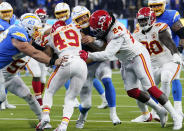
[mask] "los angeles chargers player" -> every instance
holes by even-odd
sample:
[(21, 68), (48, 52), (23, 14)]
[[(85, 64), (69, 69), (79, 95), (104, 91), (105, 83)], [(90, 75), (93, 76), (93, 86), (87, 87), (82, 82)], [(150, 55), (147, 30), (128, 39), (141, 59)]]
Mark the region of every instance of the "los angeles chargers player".
[[(177, 47), (181, 44), (182, 45), (184, 45), (184, 27), (181, 22), (180, 19), (180, 15), (178, 11), (174, 10), (167, 10), (165, 9), (166, 5), (166, 0), (148, 0), (148, 6), (152, 8), (155, 12), (157, 17), (156, 18), (156, 22), (160, 22), (167, 23), (171, 29), (172, 33), (172, 37)], [(174, 107), (177, 111), (179, 113), (182, 115), (183, 115), (182, 108), (182, 86), (180, 80), (179, 75), (172, 81), (172, 93), (174, 101)], [(180, 74), (181, 70), (180, 68), (180, 72), (178, 74)]]
[[(1, 33), (9, 27), (9, 26), (14, 24), (16, 19), (16, 17), (13, 13), (13, 9), (11, 5), (7, 2), (2, 2), (0, 5), (0, 33)], [(13, 109), (17, 107), (13, 105), (8, 103), (7, 97), (6, 100), (2, 103), (1, 104), (1, 110), (3, 109), (10, 108), (8, 109)], [(6, 95), (7, 93), (7, 88), (6, 90)]]

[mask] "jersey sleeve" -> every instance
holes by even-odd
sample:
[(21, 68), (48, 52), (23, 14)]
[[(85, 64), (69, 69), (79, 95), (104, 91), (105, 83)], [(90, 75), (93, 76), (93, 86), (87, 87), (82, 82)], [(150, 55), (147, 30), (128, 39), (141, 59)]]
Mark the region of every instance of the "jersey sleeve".
[(115, 38), (110, 41), (107, 46), (105, 50), (100, 52), (89, 53), (88, 57), (90, 58), (88, 59), (91, 59), (95, 61), (101, 61), (110, 60), (115, 57), (116, 53), (120, 50), (122, 41), (122, 39), (120, 36), (119, 38)]
[(161, 32), (168, 29), (170, 27), (165, 23), (158, 23), (154, 26), (158, 27), (158, 29), (159, 31), (157, 32)]
[(29, 41), (28, 36), (28, 35), (23, 29), (15, 27), (14, 27), (10, 29), (11, 37), (12, 38), (14, 38), (20, 41), (24, 42), (28, 42)]
[(180, 16), (181, 17), (178, 11), (175, 11), (173, 19), (173, 23), (178, 22), (176, 21), (180, 20)]

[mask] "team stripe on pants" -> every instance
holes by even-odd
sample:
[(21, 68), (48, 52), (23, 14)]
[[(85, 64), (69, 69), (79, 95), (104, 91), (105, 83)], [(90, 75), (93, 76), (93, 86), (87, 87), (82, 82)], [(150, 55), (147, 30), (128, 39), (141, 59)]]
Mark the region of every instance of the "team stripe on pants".
[(180, 68), (180, 64), (179, 63), (176, 71), (171, 81), (175, 78), (176, 74), (179, 72)]
[(59, 68), (59, 66), (57, 67), (56, 68), (49, 78), (47, 85), (47, 88), (49, 88), (49, 86), (51, 82), (51, 81), (57, 72)]
[(141, 59), (146, 73), (150, 81), (152, 86), (155, 86), (155, 84), (151, 76), (146, 63), (144, 56), (141, 54), (139, 55)]

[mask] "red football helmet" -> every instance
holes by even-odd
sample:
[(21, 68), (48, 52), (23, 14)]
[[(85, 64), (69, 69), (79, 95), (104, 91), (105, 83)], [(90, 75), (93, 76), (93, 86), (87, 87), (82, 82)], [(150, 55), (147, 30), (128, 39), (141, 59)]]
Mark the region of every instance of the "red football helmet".
[(91, 16), (89, 21), (90, 25), (92, 31), (96, 37), (103, 37), (107, 32), (112, 22), (112, 18), (107, 11), (103, 10), (98, 10), (94, 12)]
[(56, 29), (62, 26), (66, 26), (66, 23), (63, 21), (59, 20), (53, 24), (52, 27), (51, 33), (54, 33), (52, 32), (56, 31)]
[(144, 7), (140, 9), (137, 14), (137, 19), (140, 26), (141, 29), (142, 27), (142, 30), (146, 30), (150, 28), (156, 20), (156, 16), (154, 10), (149, 7)]
[(48, 17), (47, 12), (43, 9), (40, 8), (36, 9), (34, 13), (41, 19), (42, 23), (46, 23), (46, 21)]

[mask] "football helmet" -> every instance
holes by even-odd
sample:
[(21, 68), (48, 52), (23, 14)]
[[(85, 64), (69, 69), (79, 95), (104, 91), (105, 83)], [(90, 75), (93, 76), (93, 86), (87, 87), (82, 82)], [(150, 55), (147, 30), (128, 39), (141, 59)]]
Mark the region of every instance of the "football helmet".
[(80, 26), (81, 28), (85, 28), (89, 26), (90, 11), (85, 7), (83, 6), (77, 6), (73, 8), (71, 15), (72, 19), (76, 25)]
[(34, 13), (40, 18), (42, 23), (46, 23), (46, 21), (48, 17), (47, 12), (43, 9), (40, 8), (36, 9)]
[(65, 21), (70, 17), (70, 9), (68, 4), (61, 2), (63, 3), (58, 3), (55, 8), (54, 13), (55, 13), (55, 17), (60, 20)]
[(13, 14), (13, 9), (11, 5), (7, 2), (2, 2), (0, 5), (0, 18), (6, 21), (8, 21), (12, 18)]
[(104, 10), (98, 10), (94, 12), (91, 16), (89, 21), (91, 30), (92, 30), (94, 36), (95, 34), (95, 36), (100, 38), (103, 37), (107, 32), (108, 34), (108, 29), (109, 29), (112, 22), (112, 18), (108, 12)]
[(26, 30), (30, 37), (32, 37), (33, 39), (37, 39), (36, 38), (41, 36), (41, 32), (42, 24), (40, 18), (36, 15), (32, 13), (25, 13), (27, 14), (23, 14), (20, 19), (20, 23)]
[(153, 24), (156, 20), (156, 16), (154, 10), (149, 7), (144, 7), (142, 8), (138, 11), (138, 12), (136, 17), (140, 26), (141, 29), (145, 31), (149, 29)]
[(155, 11), (156, 15), (156, 16), (160, 16), (162, 13), (163, 15), (163, 13), (165, 10), (166, 4), (166, 0), (148, 0), (148, 6), (150, 7)]
[(66, 23), (63, 21), (59, 20), (53, 24), (52, 27), (51, 33), (55, 32), (58, 28), (62, 26), (66, 26)]

